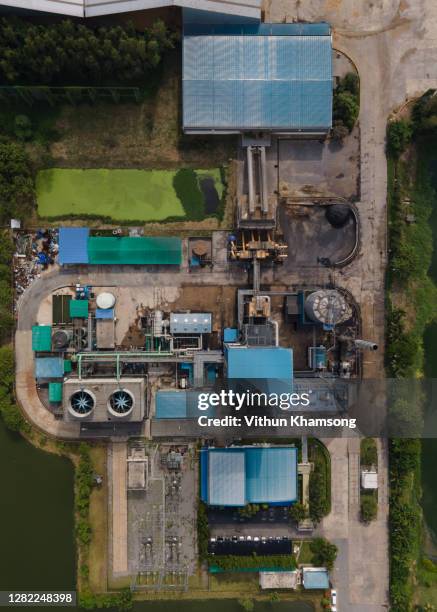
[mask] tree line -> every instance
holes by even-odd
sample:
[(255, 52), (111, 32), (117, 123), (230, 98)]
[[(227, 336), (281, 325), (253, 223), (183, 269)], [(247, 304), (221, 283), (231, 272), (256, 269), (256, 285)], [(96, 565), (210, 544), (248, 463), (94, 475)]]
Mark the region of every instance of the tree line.
[(140, 33), (130, 24), (105, 27), (93, 27), (68, 20), (50, 24), (35, 24), (19, 18), (1, 18), (0, 23), (0, 85), (38, 85), (109, 84), (138, 82), (143, 79), (147, 73), (158, 65), (164, 52), (175, 44), (175, 36), (160, 19)]

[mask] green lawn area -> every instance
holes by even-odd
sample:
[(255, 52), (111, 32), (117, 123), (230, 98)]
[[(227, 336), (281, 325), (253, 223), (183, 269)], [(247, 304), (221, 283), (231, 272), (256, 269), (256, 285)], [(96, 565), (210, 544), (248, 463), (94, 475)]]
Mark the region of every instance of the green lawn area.
[[(213, 179), (218, 198), (222, 198), (223, 188), (219, 169), (194, 171), (186, 170), (89, 169), (67, 169), (55, 168), (40, 171), (37, 176), (36, 185), (39, 216), (48, 219), (72, 217), (78, 218), (90, 216), (122, 221), (133, 220), (143, 222), (160, 221), (177, 218), (181, 219), (202, 218), (208, 213), (199, 183), (206, 177)], [(182, 178), (184, 190), (179, 187), (181, 180), (174, 182), (183, 173), (188, 173), (188, 183), (186, 177)], [(196, 199), (197, 203), (194, 213), (190, 205)]]

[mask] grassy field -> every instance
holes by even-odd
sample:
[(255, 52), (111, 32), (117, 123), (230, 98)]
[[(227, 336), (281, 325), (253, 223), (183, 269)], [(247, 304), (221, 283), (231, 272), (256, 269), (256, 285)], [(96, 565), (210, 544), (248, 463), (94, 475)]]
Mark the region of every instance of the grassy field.
[(97, 592), (105, 592), (107, 589), (107, 567), (108, 561), (107, 556), (108, 544), (107, 540), (108, 526), (107, 522), (108, 514), (108, 510), (107, 455), (106, 447), (98, 445), (91, 448), (90, 452), (95, 472), (103, 476), (103, 484), (99, 487), (93, 489), (91, 495), (90, 503), (89, 518), (92, 530), (92, 537), (89, 549), (88, 566), (89, 564), (89, 584), (92, 591)]
[[(54, 168), (40, 171), (37, 176), (36, 184), (39, 216), (48, 219), (72, 216), (77, 218), (89, 216), (114, 219), (114, 221), (135, 220), (144, 222), (161, 221), (171, 218), (189, 219), (192, 215), (189, 205), (191, 195), (200, 198), (198, 216), (202, 217), (203, 199), (200, 189), (196, 182), (196, 174), (192, 171), (193, 179), (185, 196), (181, 196), (175, 179), (181, 171), (169, 170), (103, 169), (72, 169)], [(214, 181), (219, 199), (223, 192), (219, 169), (199, 171), (198, 182), (208, 176)]]

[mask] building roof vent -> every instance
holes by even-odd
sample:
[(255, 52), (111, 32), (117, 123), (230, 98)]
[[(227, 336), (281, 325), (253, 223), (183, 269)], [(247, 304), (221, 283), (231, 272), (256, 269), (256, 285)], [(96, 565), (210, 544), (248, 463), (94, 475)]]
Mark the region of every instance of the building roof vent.
[(75, 392), (71, 395), (70, 399), (70, 403), (68, 407), (69, 412), (76, 418), (83, 418), (89, 416), (93, 410), (96, 402), (94, 394), (91, 391), (83, 389)]
[(135, 403), (133, 395), (128, 390), (124, 389), (119, 389), (111, 394), (108, 401), (108, 410), (110, 414), (116, 417), (124, 417), (130, 414), (132, 411)]

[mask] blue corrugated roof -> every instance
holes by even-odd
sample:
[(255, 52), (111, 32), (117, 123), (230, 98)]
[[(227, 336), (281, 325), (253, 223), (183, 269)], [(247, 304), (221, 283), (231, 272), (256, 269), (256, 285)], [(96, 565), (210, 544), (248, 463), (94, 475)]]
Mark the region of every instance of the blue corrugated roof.
[(104, 309), (97, 308), (95, 312), (95, 318), (98, 319), (114, 319), (114, 308)]
[(332, 121), (332, 46), (329, 26), (325, 24), (284, 24), (228, 25), (221, 26), (200, 24), (189, 24), (184, 30), (183, 53), (183, 110), (184, 130), (214, 129), (219, 130), (236, 130), (257, 128), (276, 130), (328, 130)]
[(209, 464), (208, 471), (209, 476), (208, 487), (208, 504), (218, 506), (244, 506), (246, 502), (245, 469), (245, 454), (244, 450), (239, 451), (225, 449), (210, 451), (208, 459)]
[(223, 338), (224, 342), (236, 342), (238, 338), (238, 330), (235, 328), (225, 328), (224, 330), (224, 334)]
[(73, 227), (61, 227), (59, 230), (59, 251), (58, 260), (61, 265), (66, 264), (87, 264), (89, 260), (88, 257), (88, 245), (89, 229), (87, 228)]
[(305, 589), (314, 589), (323, 590), (329, 588), (329, 580), (328, 571), (323, 568), (313, 569), (303, 569), (303, 584)]
[(155, 418), (160, 419), (187, 418), (187, 393), (184, 391), (174, 391), (157, 391), (155, 398), (156, 409), (155, 410)]
[(203, 501), (210, 505), (221, 506), (243, 506), (249, 503), (261, 503), (289, 505), (297, 500), (297, 449), (290, 447), (235, 447), (220, 449), (204, 449), (201, 453), (201, 492)]
[(293, 354), (292, 349), (281, 347), (237, 347), (229, 346), (226, 351), (227, 359), (227, 366), (228, 378), (239, 379), (273, 379), (287, 381), (291, 381), (293, 374)]
[(59, 357), (46, 357), (42, 358), (35, 358), (35, 378), (38, 379), (63, 378), (64, 374), (64, 362), (63, 358)]
[(297, 448), (274, 448), (256, 448), (246, 449), (246, 495), (248, 503), (289, 503), (297, 499)]

